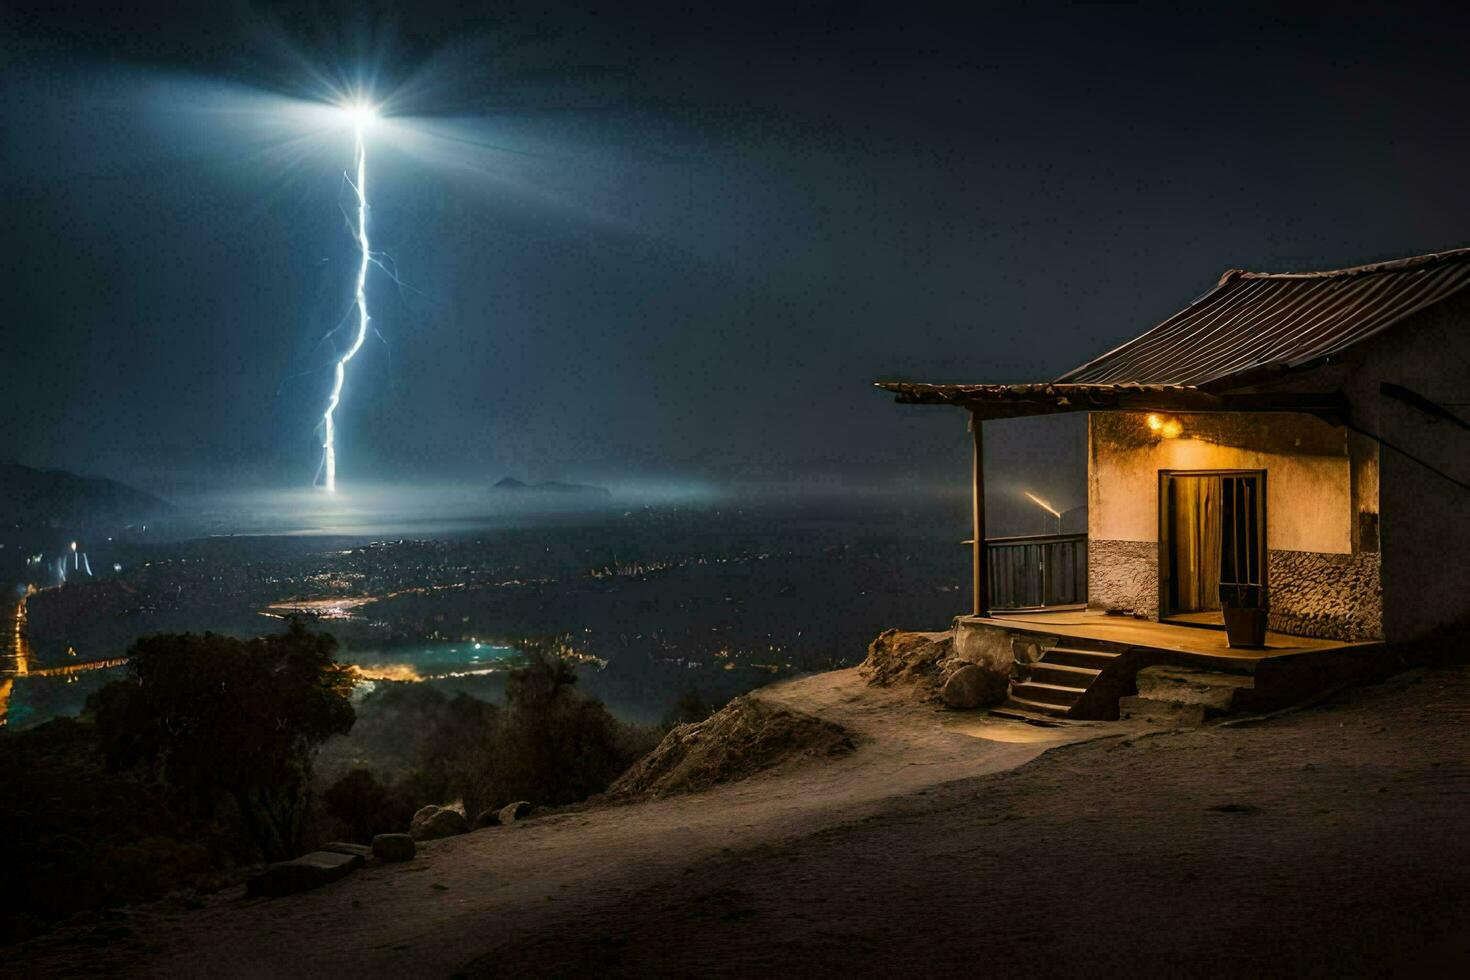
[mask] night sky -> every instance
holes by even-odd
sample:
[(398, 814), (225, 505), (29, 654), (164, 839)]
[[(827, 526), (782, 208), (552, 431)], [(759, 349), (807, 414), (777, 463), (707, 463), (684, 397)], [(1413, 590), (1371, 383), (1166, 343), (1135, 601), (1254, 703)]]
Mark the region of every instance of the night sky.
[[(896, 407), (871, 380), (1014, 381), (1048, 379), (1150, 326), (1211, 286), (1225, 268), (1320, 269), (1466, 245), (1470, 130), (1464, 125), (1466, 21), (1346, 6), (1282, 16), (1274, 5), (1208, 14), (1109, 2), (954, 17), (911, 4), (603, 6), (415, 3), (188, 6), (150, 14), (130, 4), (9, 4), (0, 33), (4, 303), (0, 307), (0, 457), (165, 486), (177, 479), (301, 486), (311, 481), (333, 342), (317, 343), (349, 309), (354, 244), (340, 210), (352, 144), (344, 134), (288, 145), (264, 118), (269, 106), (366, 85), (405, 126), (432, 126), (456, 152), (428, 155), (385, 143), (370, 147), (373, 244), (390, 255), (404, 286), (373, 273), (374, 336), (352, 365), (340, 418), (343, 481), (533, 478), (861, 485), (906, 477), (963, 480), (967, 440), (960, 412)], [(997, 451), (1048, 460), (1060, 430), (1045, 423), (1007, 423)]]

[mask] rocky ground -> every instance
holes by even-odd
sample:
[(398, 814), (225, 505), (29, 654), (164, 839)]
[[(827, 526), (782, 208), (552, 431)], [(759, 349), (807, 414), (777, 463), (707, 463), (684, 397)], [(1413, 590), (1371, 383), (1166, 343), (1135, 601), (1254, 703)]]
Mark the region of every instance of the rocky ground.
[(12, 951), (6, 966), (28, 974), (117, 972), (193, 976), (442, 975), (1035, 974), (1175, 975), (1461, 973), (1470, 953), (1470, 810), (1470, 669), (1456, 667), (1412, 672), (1258, 724), (1161, 732), (1108, 723), (1049, 729), (939, 710), (903, 682), (877, 688), (852, 669), (800, 679), (759, 692), (764, 712), (822, 719), (813, 729), (839, 751), (790, 755), (741, 781), (559, 813), (425, 844), (407, 864), (368, 868), (323, 889), (279, 900), (222, 895), (195, 909), (155, 907), (72, 927)]

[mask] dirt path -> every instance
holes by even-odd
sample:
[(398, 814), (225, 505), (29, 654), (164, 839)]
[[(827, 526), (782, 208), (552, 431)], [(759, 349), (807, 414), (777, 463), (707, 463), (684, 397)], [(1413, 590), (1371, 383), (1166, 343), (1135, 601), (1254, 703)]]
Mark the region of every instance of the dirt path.
[(72, 929), (36, 941), (10, 964), (83, 974), (107, 968), (135, 974), (209, 976), (448, 975), (514, 939), (585, 917), (693, 871), (701, 861), (792, 841), (867, 814), (883, 814), (896, 798), (930, 791), (943, 783), (1011, 769), (1059, 744), (1116, 733), (1114, 725), (1050, 729), (970, 715), (957, 722), (954, 715), (915, 703), (906, 691), (868, 688), (852, 669), (785, 682), (759, 692), (762, 698), (827, 718), (856, 733), (856, 751), (826, 764), (809, 764), (694, 795), (590, 808), (430, 843), (407, 865), (370, 868), (319, 891), (279, 900), (245, 900), (237, 891), (196, 910), (140, 909), (91, 931)]
[[(873, 692), (848, 671), (779, 685), (763, 695), (849, 725), (863, 737), (851, 756), (694, 795), (562, 814), (432, 844), (411, 865), (371, 869), (314, 893), (273, 902), (226, 896), (197, 911), (143, 910), (92, 931), (71, 929), (17, 952), (6, 964), (27, 974), (62, 971), (211, 976), (402, 975), (1095, 975), (1464, 975), (1470, 952), (1470, 668), (1419, 671), (1259, 725), (1118, 737), (1056, 747), (1059, 739), (1098, 736), (1109, 726), (1062, 732), (971, 719), (963, 725), (890, 692)], [(993, 740), (962, 734), (967, 724)]]
[(1323, 706), (1259, 724), (1061, 747), (1019, 770), (953, 783), (791, 842), (702, 862), (679, 879), (528, 932), (471, 965), (469, 975), (594, 971), (601, 975), (791, 975), (1466, 976), (1470, 965), (1470, 668), (1414, 672)]

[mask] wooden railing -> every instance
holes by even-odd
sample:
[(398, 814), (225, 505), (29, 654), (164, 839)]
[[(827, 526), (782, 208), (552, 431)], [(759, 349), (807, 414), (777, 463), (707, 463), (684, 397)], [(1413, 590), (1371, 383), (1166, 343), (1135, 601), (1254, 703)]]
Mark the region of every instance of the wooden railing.
[(986, 548), (990, 610), (999, 611), (1085, 604), (1087, 600), (1087, 534), (1077, 533), (986, 538)]

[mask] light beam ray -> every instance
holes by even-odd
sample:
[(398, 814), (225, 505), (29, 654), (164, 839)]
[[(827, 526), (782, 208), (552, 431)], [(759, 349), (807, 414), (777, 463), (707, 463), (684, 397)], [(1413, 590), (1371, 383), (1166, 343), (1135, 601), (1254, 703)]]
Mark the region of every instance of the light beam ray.
[(367, 229), (368, 208), (365, 131), (376, 115), (372, 107), (364, 103), (348, 108), (354, 128), (356, 180), (347, 180), (355, 191), (358, 205), (356, 235), (360, 256), (355, 289), (355, 304), (358, 314), (358, 323), (351, 344), (337, 361), (334, 370), (333, 385), (323, 417), (323, 459), (319, 471), (324, 489), (330, 493), (336, 490), (335, 412), (340, 403), (347, 365), (358, 352), (366, 339), (370, 321), (365, 290), (372, 254)]

